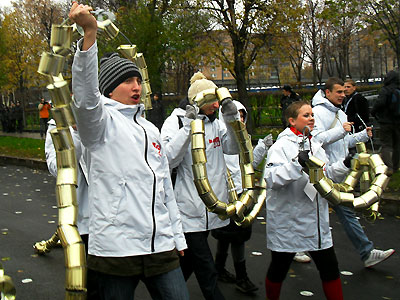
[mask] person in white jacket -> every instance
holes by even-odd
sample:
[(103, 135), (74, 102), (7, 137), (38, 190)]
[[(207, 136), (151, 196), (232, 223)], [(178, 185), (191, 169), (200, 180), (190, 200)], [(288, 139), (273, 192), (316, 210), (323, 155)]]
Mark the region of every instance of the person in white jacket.
[(135, 290), (140, 279), (144, 282), (153, 299), (189, 299), (188, 292), (179, 264), (178, 251), (181, 256), (187, 247), (182, 230), (179, 211), (176, 204), (169, 173), (168, 162), (157, 128), (142, 117), (144, 106), (139, 103), (141, 91), (141, 75), (137, 66), (129, 60), (121, 58), (115, 53), (103, 58), (100, 65), (100, 72), (98, 76), (97, 45), (96, 41), (97, 21), (90, 13), (91, 7), (74, 2), (69, 14), (69, 18), (84, 29), (84, 38), (78, 42), (72, 69), (72, 85), (74, 97), (73, 107), (81, 140), (87, 152), (86, 162), (89, 176), (89, 232), (88, 267), (94, 273), (101, 299), (133, 299)]
[[(245, 227), (236, 225), (232, 218), (228, 225), (211, 231), (212, 236), (218, 240), (215, 261), (219, 281), (236, 284), (236, 288), (242, 292), (250, 294), (259, 289), (248, 277), (245, 258), (245, 242), (251, 238), (252, 226)], [(234, 155), (224, 154), (226, 165), (229, 170), (234, 183), (239, 198), (243, 191), (242, 184), (241, 171), (239, 163), (239, 155)], [(253, 151), (254, 157), (253, 166), (257, 167), (266, 155), (269, 148), (273, 142), (271, 133), (263, 139), (259, 139), (258, 143)], [(241, 122), (246, 123), (247, 119), (247, 110), (240, 101), (232, 100), (239, 112)], [(229, 246), (231, 246), (231, 251), (235, 272), (235, 276), (225, 268), (228, 255)], [(219, 119), (223, 121), (224, 119), (220, 108)]]
[[(353, 122), (347, 122), (347, 116), (340, 108), (345, 96), (345, 92), (344, 83), (341, 79), (332, 77), (328, 79), (323, 90), (318, 91), (314, 96), (312, 100), (313, 109), (315, 116), (315, 128), (313, 133), (316, 140), (320, 142), (325, 150), (329, 161), (333, 162), (346, 159), (350, 164), (351, 155), (349, 155), (349, 148), (354, 148), (357, 142), (366, 142), (372, 135), (372, 127), (367, 127), (362, 131), (351, 135)], [(333, 207), (347, 235), (359, 253), (361, 259), (364, 263), (365, 267), (371, 267), (381, 262), (386, 259), (394, 253), (393, 248), (385, 251), (375, 249), (373, 244), (366, 235), (353, 209), (342, 205), (338, 205)], [(347, 174), (339, 174), (331, 179), (335, 182), (339, 183), (343, 181)]]
[[(271, 147), (268, 152), (265, 174), (268, 189), (266, 205), (267, 219), (267, 246), (271, 251), (272, 258), (266, 275), (266, 290), (267, 300), (278, 300), (282, 283), (285, 278), (291, 263), (296, 252), (308, 251), (319, 271), (325, 295), (330, 300), (339, 300), (343, 299), (338, 263), (335, 254), (329, 224), (329, 212), (327, 200), (322, 198), (309, 182), (309, 176), (302, 170), (309, 155), (304, 149), (323, 161), (327, 161), (324, 151), (319, 143), (315, 142), (313, 138), (309, 137), (303, 146), (303, 131), (306, 125), (311, 133), (314, 126), (314, 119), (311, 106), (307, 102), (299, 101), (290, 105), (286, 111), (286, 119), (291, 126), (279, 135), (277, 140)], [(331, 165), (327, 165), (325, 171), (328, 177), (334, 176), (336, 172), (344, 172), (349, 169), (341, 161)]]
[[(235, 154), (239, 153), (238, 145), (232, 132), (216, 118), (216, 112), (219, 107), (218, 101), (204, 105), (197, 114), (195, 108), (189, 104), (189, 99), (193, 100), (197, 94), (204, 90), (218, 88), (213, 82), (207, 79), (201, 72), (196, 72), (191, 79), (191, 85), (188, 90), (188, 99), (172, 112), (162, 126), (161, 135), (166, 147), (166, 152), (171, 169), (178, 167), (174, 191), (182, 219), (183, 229), (189, 249), (185, 251), (185, 256), (181, 257), (181, 267), (186, 281), (194, 271), (205, 299), (224, 299), (217, 283), (217, 274), (213, 258), (207, 239), (210, 230), (228, 225), (229, 220), (221, 220), (215, 213), (209, 212), (199, 196), (193, 181), (194, 177), (192, 169), (191, 138), (191, 131), (190, 124), (193, 119), (200, 118), (204, 121), (207, 163), (206, 163), (208, 178), (212, 188), (219, 200), (227, 202), (228, 194), (226, 167), (223, 153)], [(224, 115), (232, 120), (240, 118), (236, 108), (231, 100), (225, 100), (223, 110)]]

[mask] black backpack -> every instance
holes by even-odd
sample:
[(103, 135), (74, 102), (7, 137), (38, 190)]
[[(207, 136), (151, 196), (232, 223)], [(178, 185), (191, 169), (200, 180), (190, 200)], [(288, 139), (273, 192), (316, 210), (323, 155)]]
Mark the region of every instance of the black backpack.
[(390, 99), (389, 106), (389, 110), (392, 116), (395, 117), (400, 117), (400, 91), (399, 89), (395, 89), (392, 94)]

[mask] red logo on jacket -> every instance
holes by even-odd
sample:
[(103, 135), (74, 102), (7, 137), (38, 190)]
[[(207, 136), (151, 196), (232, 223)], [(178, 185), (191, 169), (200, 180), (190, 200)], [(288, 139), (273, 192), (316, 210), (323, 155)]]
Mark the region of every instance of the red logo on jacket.
[(213, 139), (209, 139), (209, 143), (211, 144), (212, 143), (214, 144), (214, 148), (219, 147), (220, 145), (220, 141), (219, 137), (217, 137)]
[(160, 157), (161, 155), (161, 147), (158, 143), (154, 142), (152, 144), (157, 151), (159, 155)]

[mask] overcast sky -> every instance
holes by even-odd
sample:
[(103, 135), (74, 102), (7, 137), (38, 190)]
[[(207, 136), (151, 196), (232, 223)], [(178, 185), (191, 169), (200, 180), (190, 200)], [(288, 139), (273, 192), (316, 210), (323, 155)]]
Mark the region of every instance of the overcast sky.
[(2, 7), (6, 6), (10, 6), (10, 4), (11, 0), (0, 0), (0, 6)]

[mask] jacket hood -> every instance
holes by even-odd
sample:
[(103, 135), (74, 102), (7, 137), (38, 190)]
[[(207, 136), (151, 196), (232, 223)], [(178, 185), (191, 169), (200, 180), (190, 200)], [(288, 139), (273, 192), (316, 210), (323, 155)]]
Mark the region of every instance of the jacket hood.
[(384, 80), (384, 86), (387, 86), (392, 84), (398, 86), (400, 82), (399, 81), (399, 73), (393, 70), (387, 73)]
[(340, 109), (334, 105), (325, 97), (325, 93), (321, 90), (319, 90), (314, 96), (312, 100), (312, 106), (314, 107), (318, 105), (322, 105), (324, 106), (331, 111), (335, 112), (335, 113)]
[[(243, 110), (244, 112), (244, 123), (247, 123), (248, 115), (247, 111), (244, 105), (240, 102), (236, 100), (233, 100), (233, 102), (237, 108), (238, 111)], [(219, 118), (221, 121), (225, 121), (224, 120), (222, 112), (222, 106), (220, 106), (219, 111)]]

